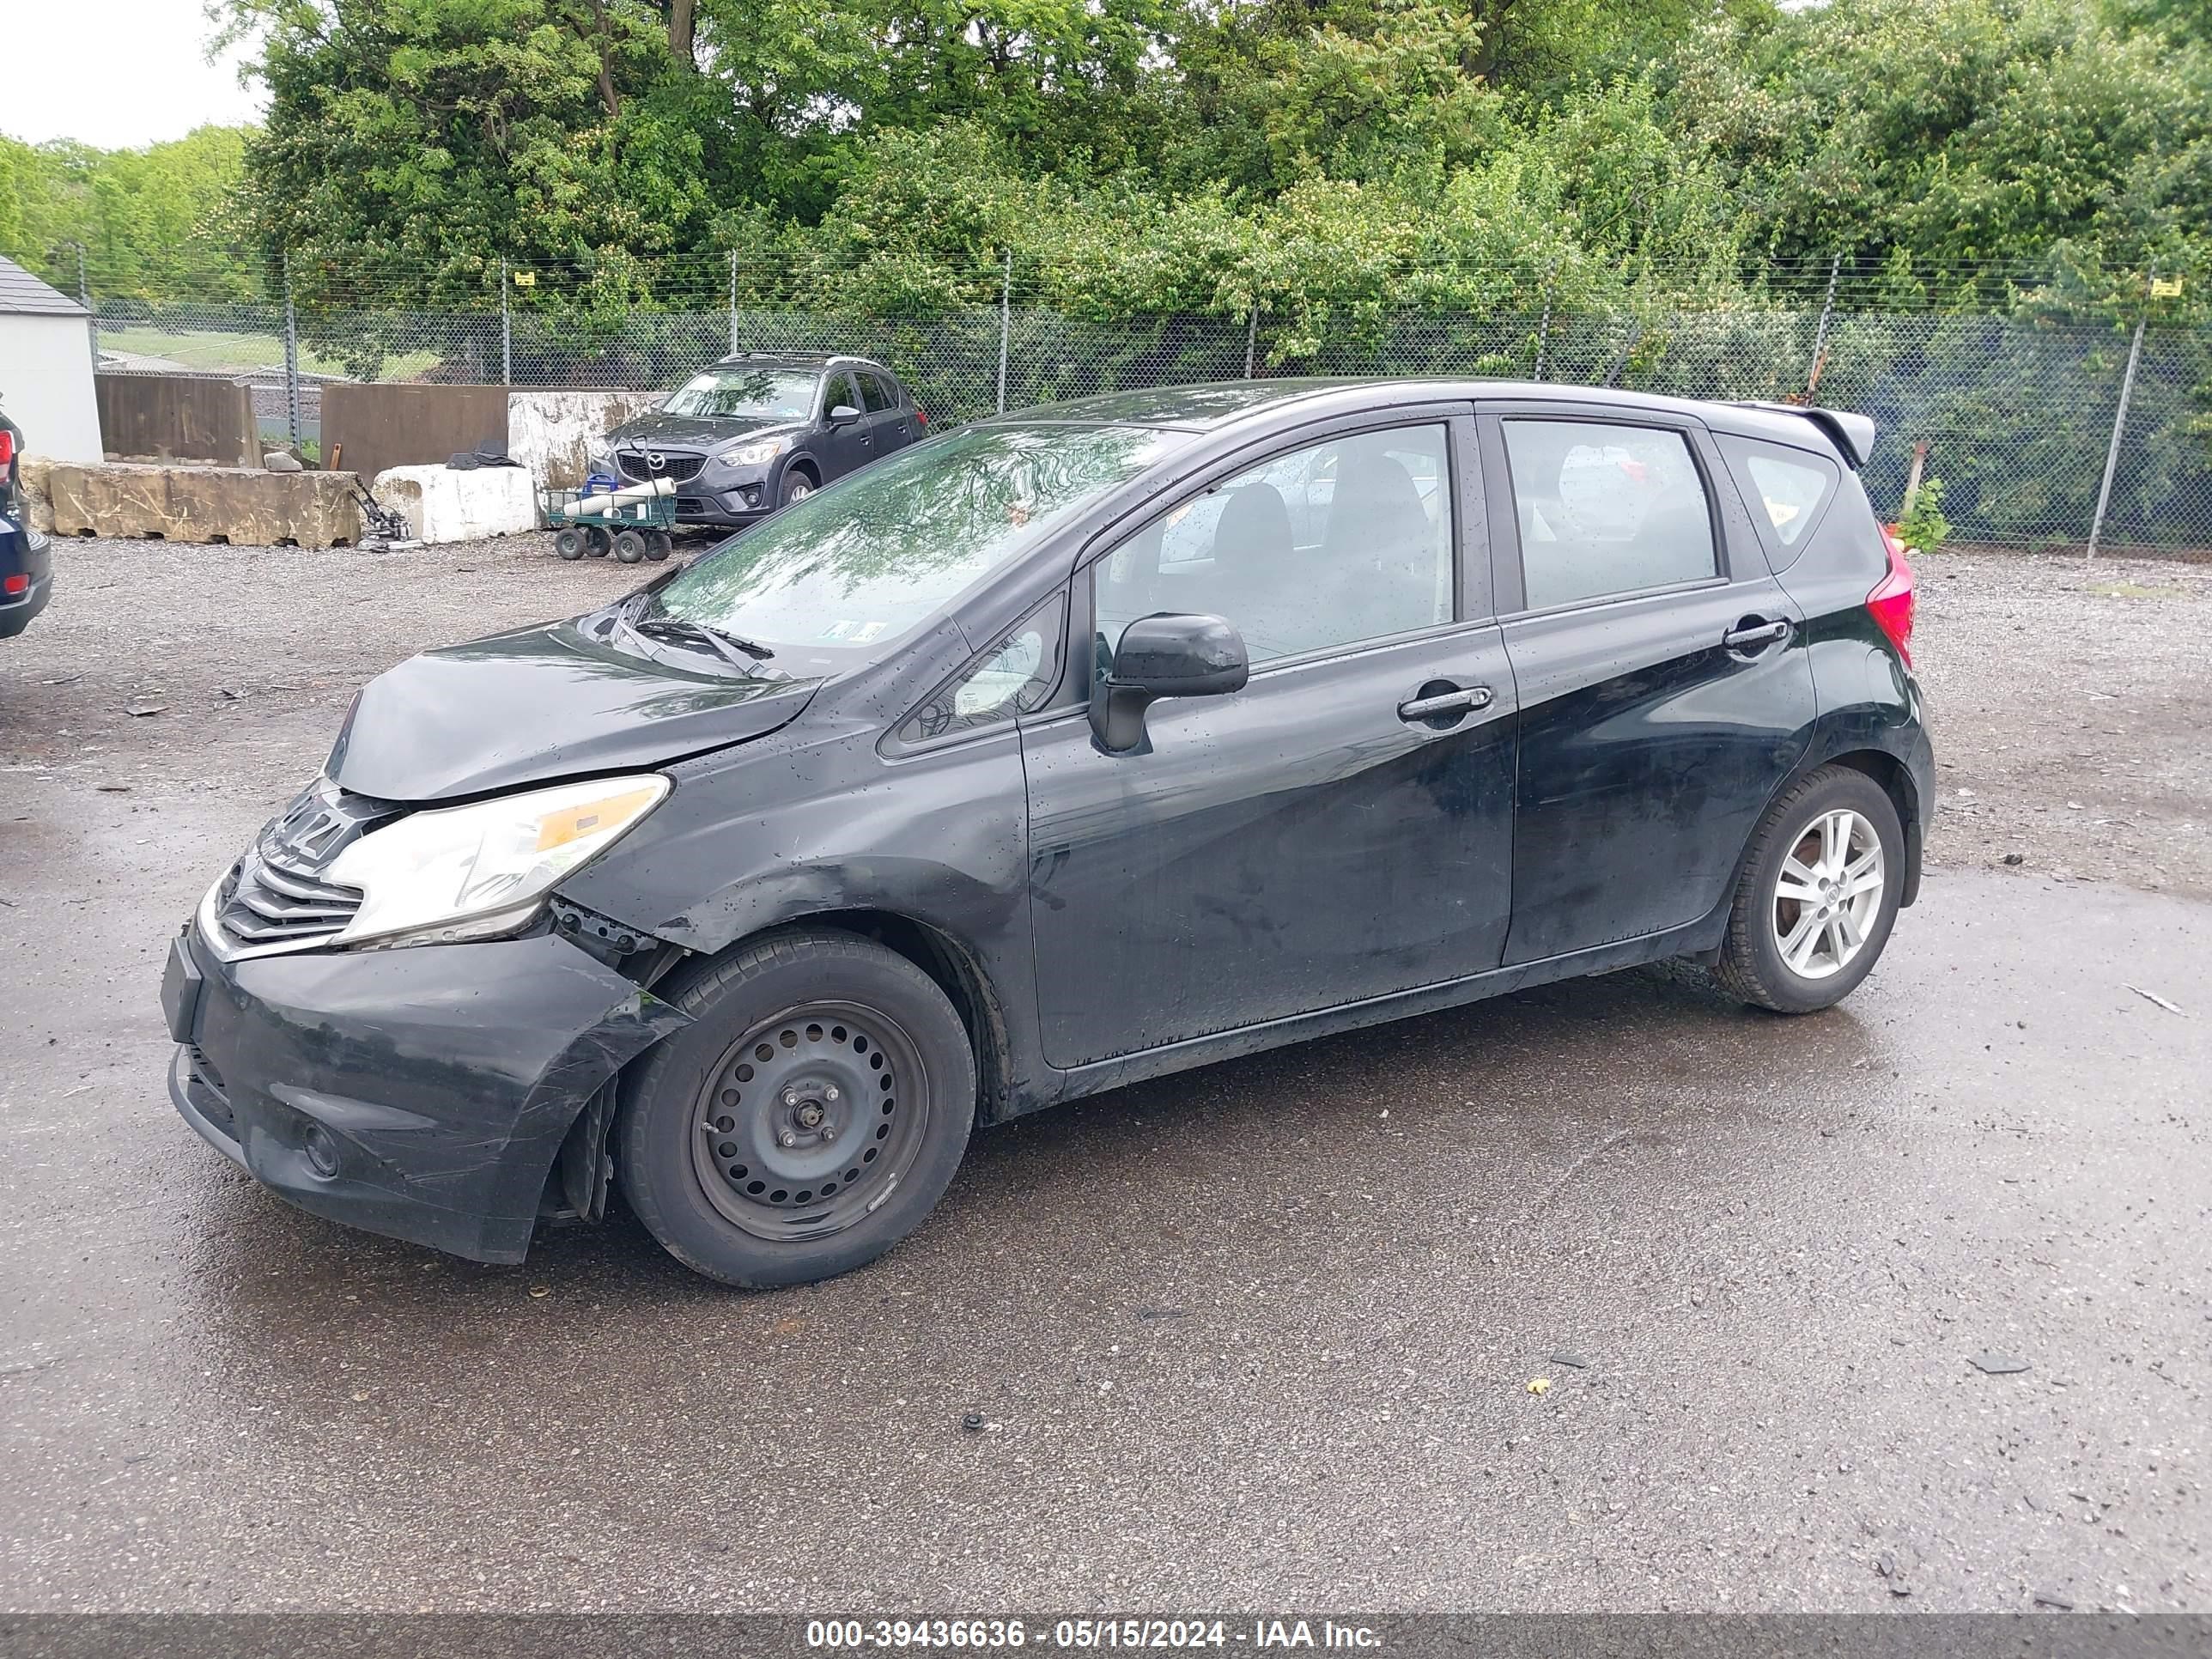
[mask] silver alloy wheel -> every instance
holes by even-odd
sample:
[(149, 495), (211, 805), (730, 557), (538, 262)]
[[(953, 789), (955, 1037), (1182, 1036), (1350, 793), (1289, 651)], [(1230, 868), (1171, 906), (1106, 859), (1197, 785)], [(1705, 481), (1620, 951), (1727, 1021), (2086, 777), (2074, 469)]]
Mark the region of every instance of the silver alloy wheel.
[(787, 487), (786, 498), (787, 502), (794, 502), (805, 499), (813, 493), (813, 486), (803, 478), (795, 478)]
[(1783, 860), (1777, 877), (1771, 911), (1772, 934), (1782, 962), (1794, 973), (1810, 981), (1827, 978), (1848, 967), (1861, 953), (1882, 902), (1886, 875), (1881, 842), (1871, 821), (1846, 807), (1823, 813), (1808, 824)]

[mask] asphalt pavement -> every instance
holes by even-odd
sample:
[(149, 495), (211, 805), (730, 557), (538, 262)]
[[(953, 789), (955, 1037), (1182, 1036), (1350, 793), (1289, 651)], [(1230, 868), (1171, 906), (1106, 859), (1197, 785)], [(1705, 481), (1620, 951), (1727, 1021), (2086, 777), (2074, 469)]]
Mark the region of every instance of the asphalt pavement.
[[(1757, 1016), (1648, 971), (1568, 984), (1127, 1089), (980, 1136), (939, 1215), (880, 1264), (823, 1286), (749, 1296), (695, 1279), (628, 1220), (544, 1234), (526, 1267), (489, 1269), (353, 1233), (288, 1209), (202, 1144), (167, 1105), (157, 989), (165, 939), (294, 776), (312, 773), (347, 686), (312, 686), (256, 724), (124, 762), (37, 731), (40, 675), (16, 674), (0, 722), (0, 958), (8, 963), (0, 1086), (0, 1607), (44, 1609), (1172, 1610), (1177, 1608), (2022, 1610), (2212, 1611), (2205, 1483), (2212, 1342), (2212, 905), (2109, 885), (1962, 868), (1936, 869), (1871, 981), (1841, 1009), (1801, 1021)], [(222, 668), (173, 674), (163, 696), (198, 709), (225, 689)]]

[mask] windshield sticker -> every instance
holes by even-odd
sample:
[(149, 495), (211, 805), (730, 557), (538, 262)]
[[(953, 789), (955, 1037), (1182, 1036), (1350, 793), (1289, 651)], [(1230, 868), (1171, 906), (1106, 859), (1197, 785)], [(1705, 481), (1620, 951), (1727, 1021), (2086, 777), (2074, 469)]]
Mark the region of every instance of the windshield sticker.
[(852, 619), (839, 619), (832, 622), (821, 630), (819, 637), (828, 640), (843, 640), (850, 635), (857, 624)]
[(887, 624), (881, 620), (872, 620), (861, 625), (851, 636), (854, 642), (866, 642), (879, 637), (885, 630)]

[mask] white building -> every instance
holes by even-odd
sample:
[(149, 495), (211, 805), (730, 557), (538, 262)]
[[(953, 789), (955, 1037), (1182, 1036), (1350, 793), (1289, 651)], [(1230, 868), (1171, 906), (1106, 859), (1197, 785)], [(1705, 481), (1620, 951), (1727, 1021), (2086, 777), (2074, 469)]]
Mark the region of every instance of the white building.
[(88, 313), (85, 308), (5, 258), (0, 258), (0, 407), (21, 430), (26, 453), (62, 461), (98, 463), (105, 459), (95, 397)]

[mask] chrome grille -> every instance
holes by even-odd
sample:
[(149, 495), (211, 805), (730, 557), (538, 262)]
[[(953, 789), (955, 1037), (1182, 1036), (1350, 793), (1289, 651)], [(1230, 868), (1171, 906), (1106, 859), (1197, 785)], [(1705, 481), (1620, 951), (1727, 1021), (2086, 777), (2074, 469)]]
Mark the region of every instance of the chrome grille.
[(614, 456), (619, 469), (628, 478), (644, 481), (664, 477), (680, 483), (696, 477), (702, 469), (705, 457), (700, 455), (620, 450)]
[(225, 933), (242, 945), (306, 942), (337, 934), (358, 910), (363, 896), (360, 890), (320, 881), (272, 860), (258, 848), (236, 863), (218, 895), (216, 915)]
[(337, 936), (357, 912), (364, 896), (360, 890), (328, 881), (323, 873), (345, 846), (400, 814), (386, 803), (347, 793), (325, 779), (304, 791), (263, 830), (255, 844), (232, 867), (214, 895), (214, 920), (228, 944), (242, 950), (310, 946)]

